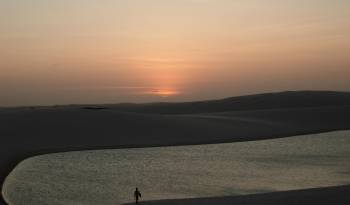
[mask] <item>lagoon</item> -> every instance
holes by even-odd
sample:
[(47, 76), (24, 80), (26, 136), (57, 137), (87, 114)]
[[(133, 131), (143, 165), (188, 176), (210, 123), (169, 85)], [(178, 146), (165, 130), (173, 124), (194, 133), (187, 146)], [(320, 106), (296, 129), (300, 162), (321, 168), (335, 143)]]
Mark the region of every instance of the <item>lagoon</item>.
[(141, 190), (143, 196), (142, 200), (207, 197), (212, 196), (228, 196), (270, 192), (341, 185), (350, 184), (350, 131), (338, 131), (334, 132), (305, 135), (277, 139), (219, 144), (145, 148), (120, 149), (70, 152), (42, 155), (26, 159), (15, 168), (6, 179), (2, 189), (4, 197), (11, 205), (72, 204), (121, 204), (133, 201), (133, 192), (136, 186)]

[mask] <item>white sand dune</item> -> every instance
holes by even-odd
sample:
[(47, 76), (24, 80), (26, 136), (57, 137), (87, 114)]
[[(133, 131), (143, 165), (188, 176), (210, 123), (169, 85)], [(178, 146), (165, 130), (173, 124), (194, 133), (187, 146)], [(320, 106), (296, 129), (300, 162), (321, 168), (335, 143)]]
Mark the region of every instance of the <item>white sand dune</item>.
[(135, 105), (126, 104), (113, 106), (109, 105), (107, 110), (104, 106), (68, 106), (25, 108), (7, 108), (0, 109), (0, 134), (2, 141), (0, 149), (0, 183), (6, 177), (16, 164), (26, 158), (40, 154), (77, 150), (134, 147), (162, 146), (247, 141), (339, 130), (350, 129), (350, 93), (322, 92), (287, 92), (280, 94), (268, 94), (212, 101), (188, 103)]

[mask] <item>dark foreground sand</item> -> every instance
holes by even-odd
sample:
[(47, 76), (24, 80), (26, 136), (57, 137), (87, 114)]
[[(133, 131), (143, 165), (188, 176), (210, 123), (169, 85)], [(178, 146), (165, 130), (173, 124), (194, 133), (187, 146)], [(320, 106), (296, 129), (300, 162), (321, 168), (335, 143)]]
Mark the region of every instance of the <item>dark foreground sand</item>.
[(350, 186), (348, 185), (344, 186), (311, 189), (290, 191), (268, 193), (264, 194), (246, 195), (242, 196), (222, 197), (207, 198), (187, 199), (164, 200), (154, 201), (144, 201), (140, 204), (147, 205), (198, 205), (196, 204), (205, 205), (262, 205), (350, 205)]
[[(249, 109), (229, 109), (230, 102), (225, 101), (225, 112), (211, 112), (216, 109), (201, 108), (201, 113), (188, 111), (188, 114), (177, 115), (173, 114), (160, 114), (125, 111), (121, 111), (120, 107), (105, 109), (90, 107), (72, 106), (33, 108), (22, 108), (0, 109), (0, 180), (1, 184), (10, 171), (23, 159), (40, 154), (78, 150), (132, 147), (164, 146), (194, 144), (217, 143), (267, 139), (313, 133), (350, 129), (350, 93), (340, 93), (340, 99), (337, 93), (322, 93), (322, 99), (327, 99), (319, 103), (307, 104), (304, 108), (301, 103), (305, 97), (305, 92), (299, 97), (294, 92), (292, 97), (280, 96), (284, 102), (294, 101), (299, 103), (295, 106), (284, 103), (284, 107), (279, 107), (278, 95), (273, 97), (275, 106), (271, 107), (269, 103), (266, 110), (259, 102), (265, 102), (261, 96), (250, 105)], [(253, 109), (255, 104), (259, 105), (257, 109)], [(174, 110), (174, 104), (171, 104), (171, 109)], [(218, 106), (217, 101), (213, 105)], [(316, 93), (319, 98), (320, 93)]]

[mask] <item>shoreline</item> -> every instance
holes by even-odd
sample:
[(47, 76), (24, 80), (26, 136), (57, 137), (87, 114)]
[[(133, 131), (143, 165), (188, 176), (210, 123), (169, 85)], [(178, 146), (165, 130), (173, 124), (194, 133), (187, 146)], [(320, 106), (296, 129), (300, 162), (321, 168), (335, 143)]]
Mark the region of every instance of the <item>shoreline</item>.
[[(262, 205), (268, 204), (285, 205), (307, 205), (311, 204), (324, 205), (346, 205), (350, 203), (350, 185), (342, 185), (344, 186), (327, 187), (307, 189), (286, 191), (274, 192), (268, 193), (247, 195), (231, 196), (216, 197), (200, 198), (176, 199), (172, 199), (149, 201), (142, 201), (141, 203), (145, 205), (192, 205), (196, 204), (207, 205), (218, 204), (222, 205), (237, 204)], [(134, 203), (128, 203), (123, 205), (130, 205)]]

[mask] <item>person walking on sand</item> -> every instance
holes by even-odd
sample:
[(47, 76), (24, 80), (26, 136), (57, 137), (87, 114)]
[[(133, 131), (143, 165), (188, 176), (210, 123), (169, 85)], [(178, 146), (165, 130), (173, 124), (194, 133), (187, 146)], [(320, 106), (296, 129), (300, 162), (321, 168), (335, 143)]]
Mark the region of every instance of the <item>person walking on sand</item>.
[(135, 202), (137, 205), (140, 197), (141, 199), (141, 193), (138, 189), (137, 186), (135, 191), (134, 192)]

